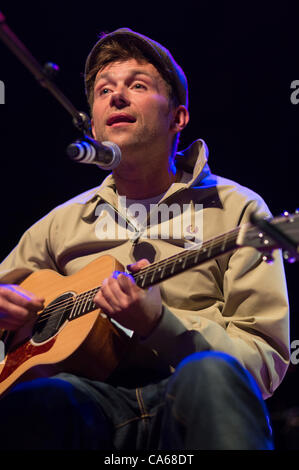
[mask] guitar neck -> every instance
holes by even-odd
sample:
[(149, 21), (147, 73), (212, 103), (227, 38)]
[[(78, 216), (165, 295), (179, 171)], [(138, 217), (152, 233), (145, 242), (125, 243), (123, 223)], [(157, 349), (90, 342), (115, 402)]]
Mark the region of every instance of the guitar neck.
[(228, 252), (235, 250), (238, 246), (236, 242), (240, 231), (240, 227), (238, 227), (223, 235), (216, 237), (201, 244), (200, 247), (195, 247), (181, 252), (169, 258), (152, 264), (142, 269), (137, 273), (133, 275), (133, 277), (137, 285), (142, 288), (146, 288), (170, 278), (182, 272), (216, 257)]
[[(258, 228), (249, 223), (239, 226), (224, 234), (222, 234), (190, 249), (186, 249), (170, 257), (155, 263), (153, 263), (132, 275), (137, 285), (144, 289), (168, 279), (180, 273), (198, 265), (244, 246), (249, 246), (265, 253), (271, 252), (274, 249), (280, 248), (281, 244), (275, 240), (276, 236), (272, 239), (264, 236), (263, 232)], [(92, 311), (97, 308), (93, 301), (95, 295), (101, 287), (100, 286), (64, 300), (60, 299), (58, 303), (53, 306), (49, 305), (41, 316), (41, 320), (51, 312), (51, 314), (58, 309), (63, 309), (62, 317), (72, 320)], [(299, 241), (298, 233), (299, 229), (299, 214), (298, 213), (285, 217), (280, 217), (271, 220), (271, 225), (273, 230), (279, 228), (278, 232), (280, 238), (292, 240), (293, 243), (298, 245)], [(295, 261), (299, 259), (299, 249), (297, 245), (294, 257)]]
[[(238, 246), (236, 242), (240, 231), (240, 226), (231, 231), (205, 242), (198, 247), (187, 249), (173, 256), (158, 262), (151, 264), (132, 275), (137, 285), (144, 289), (161, 282), (195, 266), (228, 252), (235, 250)], [(100, 287), (98, 287), (82, 293), (67, 301), (64, 305), (68, 310), (67, 314), (70, 321), (96, 309), (93, 299)]]

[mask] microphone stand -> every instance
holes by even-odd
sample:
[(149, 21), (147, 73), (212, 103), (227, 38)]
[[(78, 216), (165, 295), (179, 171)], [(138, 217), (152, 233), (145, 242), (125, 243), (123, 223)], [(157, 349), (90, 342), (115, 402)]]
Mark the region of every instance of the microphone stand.
[(24, 45), (13, 32), (6, 23), (6, 19), (2, 12), (0, 12), (0, 38), (6, 45), (29, 70), (34, 76), (41, 86), (48, 89), (52, 94), (71, 115), (73, 119), (73, 123), (77, 129), (85, 134), (90, 134), (91, 125), (89, 117), (86, 113), (78, 111), (69, 100), (51, 80), (50, 77), (54, 73), (59, 70), (59, 67), (55, 64), (49, 62), (42, 68)]

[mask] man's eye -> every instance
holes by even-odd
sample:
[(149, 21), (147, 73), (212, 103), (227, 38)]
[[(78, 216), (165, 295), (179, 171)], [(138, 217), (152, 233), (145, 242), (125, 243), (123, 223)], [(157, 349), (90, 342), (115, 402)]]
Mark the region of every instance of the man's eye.
[(146, 89), (145, 85), (144, 85), (140, 83), (135, 83), (134, 86), (135, 88), (140, 89)]
[(95, 90), (95, 97), (104, 95), (108, 94), (110, 90), (106, 87), (102, 88), (99, 87), (99, 88)]

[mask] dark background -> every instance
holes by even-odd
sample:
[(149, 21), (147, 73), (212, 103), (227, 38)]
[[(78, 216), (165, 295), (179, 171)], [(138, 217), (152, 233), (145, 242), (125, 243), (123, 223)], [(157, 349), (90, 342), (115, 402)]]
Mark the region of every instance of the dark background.
[[(291, 82), (299, 79), (299, 43), (298, 12), (295, 8), (296, 2), (239, 2), (205, 1), (161, 2), (23, 2), (3, 1), (0, 6), (9, 26), (41, 65), (51, 60), (61, 67), (56, 83), (78, 110), (88, 112), (83, 89), (83, 74), (85, 58), (101, 31), (109, 31), (126, 26), (157, 40), (169, 48), (188, 76), (189, 82), (191, 121), (181, 137), (181, 149), (200, 136), (207, 142), (210, 152), (210, 165), (213, 172), (237, 181), (259, 193), (267, 202), (273, 214), (278, 215), (285, 210), (292, 212), (299, 206), (298, 177), (299, 125), (299, 106), (291, 103)], [(0, 105), (1, 211), (1, 260), (14, 247), (24, 230), (60, 203), (91, 187), (98, 185), (106, 174), (92, 165), (82, 165), (71, 162), (64, 153), (68, 144), (79, 137), (70, 116), (48, 91), (39, 86), (33, 76), (0, 40), (0, 78), (5, 84), (5, 105)], [(277, 449), (299, 449), (299, 365), (292, 364), (281, 386), (267, 403), (272, 416)], [(299, 297), (298, 290), (299, 264), (286, 265), (291, 307), (291, 341), (299, 339)]]

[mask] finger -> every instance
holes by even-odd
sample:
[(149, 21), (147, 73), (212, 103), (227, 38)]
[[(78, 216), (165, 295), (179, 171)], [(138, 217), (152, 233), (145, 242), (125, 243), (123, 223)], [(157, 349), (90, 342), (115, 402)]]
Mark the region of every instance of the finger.
[(1, 328), (6, 328), (7, 325), (11, 329), (19, 327), (24, 324), (26, 320), (30, 317), (30, 311), (25, 308), (12, 303), (2, 298), (0, 302), (0, 320)]
[(16, 330), (22, 325), (20, 325), (16, 322), (14, 322), (11, 318), (7, 319), (4, 319), (0, 318), (0, 327), (1, 329), (11, 331)]
[(136, 284), (134, 280), (130, 275), (125, 273), (121, 273), (118, 277), (117, 280), (120, 287), (122, 291), (123, 292), (128, 296), (132, 298), (135, 298), (137, 293), (139, 292), (139, 289)]
[(30, 318), (30, 314), (27, 310), (21, 311), (22, 310), (13, 309), (13, 310), (0, 311), (0, 320), (1, 328), (5, 328), (3, 326), (4, 323), (8, 323), (11, 327), (12, 328), (18, 328), (24, 324)]
[(141, 269), (149, 265), (151, 263), (146, 259), (145, 258), (138, 261), (137, 262), (127, 266), (128, 270), (131, 272), (137, 272)]
[(93, 299), (95, 303), (102, 311), (102, 312), (108, 314), (106, 315), (111, 315), (113, 312), (113, 307), (111, 304), (109, 290), (108, 282), (108, 278), (107, 278), (102, 281), (102, 283), (101, 287)]
[(27, 309), (4, 297), (0, 297), (0, 314), (2, 317), (8, 315), (13, 315), (16, 317), (21, 317), (26, 315), (27, 313)]
[(23, 294), (24, 294), (24, 296), (29, 298), (30, 299), (35, 300), (37, 299), (42, 300), (46, 300), (41, 296), (39, 296), (34, 293), (23, 288), (21, 285), (10, 284), (8, 285), (4, 285), (5, 288), (5, 286), (13, 288), (13, 290), (14, 290)]
[(136, 284), (133, 277), (130, 274), (121, 272), (117, 277), (117, 285), (115, 285), (115, 292), (117, 295), (122, 308), (128, 308), (128, 306), (136, 301), (139, 297), (141, 292), (143, 292)]
[(101, 313), (102, 312), (109, 316), (113, 315), (113, 309), (103, 295), (101, 291), (97, 293), (94, 299), (94, 303), (101, 309)]
[(121, 308), (121, 301), (124, 300), (124, 295), (125, 295), (121, 290), (119, 285), (117, 279), (116, 279), (112, 277), (106, 279), (102, 282), (101, 293), (104, 298), (111, 308), (112, 309), (116, 310), (120, 310)]
[(29, 298), (27, 299), (34, 303), (43, 303), (45, 302), (45, 298), (41, 296), (35, 294), (25, 289), (20, 286), (17, 286), (17, 291), (21, 292), (25, 297)]
[(28, 292), (18, 286), (12, 285), (0, 286), (0, 293), (3, 298), (14, 304), (27, 308), (32, 308), (34, 309), (41, 308), (43, 304), (43, 299), (35, 296), (35, 295)]

